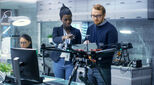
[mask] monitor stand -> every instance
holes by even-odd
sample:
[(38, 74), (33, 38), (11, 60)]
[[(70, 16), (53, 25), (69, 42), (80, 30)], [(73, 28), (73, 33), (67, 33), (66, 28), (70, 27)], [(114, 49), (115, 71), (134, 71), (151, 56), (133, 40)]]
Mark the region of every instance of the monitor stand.
[(42, 78), (41, 76), (39, 81), (28, 79), (22, 79), (20, 76), (20, 68), (19, 57), (15, 57), (13, 60), (13, 64), (14, 68), (13, 70), (15, 78), (15, 81), (16, 85), (27, 85), (36, 84), (43, 83), (43, 76)]
[(19, 57), (15, 57), (13, 60), (13, 62), (14, 70), (13, 68), (14, 75), (16, 78), (15, 77), (16, 83), (17, 85), (21, 85), (21, 81), (20, 72), (19, 59)]

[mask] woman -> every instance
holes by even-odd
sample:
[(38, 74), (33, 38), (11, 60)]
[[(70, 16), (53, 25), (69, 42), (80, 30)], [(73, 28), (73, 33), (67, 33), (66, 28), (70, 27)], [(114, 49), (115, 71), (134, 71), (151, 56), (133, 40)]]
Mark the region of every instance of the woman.
[[(63, 5), (60, 10), (60, 18), (63, 24), (59, 27), (55, 27), (53, 30), (53, 40), (55, 44), (56, 42), (57, 48), (59, 48), (65, 50), (68, 46), (70, 44), (80, 44), (81, 42), (81, 34), (79, 30), (71, 26), (72, 18), (72, 13), (69, 8)], [(53, 66), (53, 70), (55, 77), (62, 78), (68, 80), (70, 75), (71, 75), (73, 68), (73, 66), (70, 60), (72, 59), (70, 59), (70, 55), (71, 54), (62, 52), (58, 52), (56, 53), (51, 55), (51, 57), (54, 61)]]
[(20, 38), (20, 47), (23, 48), (32, 48), (32, 41), (30, 36), (26, 34), (23, 34)]

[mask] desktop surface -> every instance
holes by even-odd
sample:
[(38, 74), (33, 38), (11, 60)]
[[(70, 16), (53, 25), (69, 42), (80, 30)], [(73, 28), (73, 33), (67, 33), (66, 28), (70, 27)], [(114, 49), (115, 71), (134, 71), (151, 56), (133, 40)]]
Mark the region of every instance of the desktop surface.
[[(57, 78), (49, 76), (41, 76), (44, 77), (43, 83), (37, 84), (32, 84), (35, 85), (68, 85), (68, 80), (60, 79), (62, 78)], [(71, 85), (86, 85), (84, 83), (74, 82), (72, 80)], [(16, 85), (14, 84), (5, 83), (1, 84), (0, 82), (0, 85)]]
[[(42, 85), (68, 85), (68, 80), (60, 79), (62, 78), (58, 78), (46, 76), (45, 77), (44, 81), (43, 79), (44, 84)], [(72, 85), (85, 85), (85, 84), (77, 82), (72, 81), (71, 84)]]

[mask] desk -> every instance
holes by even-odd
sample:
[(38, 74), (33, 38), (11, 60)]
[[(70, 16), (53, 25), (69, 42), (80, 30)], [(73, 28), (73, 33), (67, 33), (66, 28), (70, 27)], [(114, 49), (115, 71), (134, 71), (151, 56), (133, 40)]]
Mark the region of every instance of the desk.
[(151, 85), (152, 75), (151, 76), (152, 71), (151, 67), (145, 66), (144, 66), (140, 68), (127, 67), (119, 66), (110, 66), (112, 67), (111, 71), (112, 75), (112, 85)]
[[(48, 82), (55, 82), (56, 84), (55, 85), (58, 85), (59, 82), (59, 85), (68, 85), (68, 80), (64, 80), (65, 79), (55, 78), (55, 77), (45, 77), (45, 79), (43, 80), (43, 82), (48, 83)], [(71, 85), (85, 85), (84, 83), (79, 83), (79, 82), (71, 82)], [(45, 84), (46, 85), (46, 84)], [(48, 85), (49, 85), (49, 84)], [(53, 85), (54, 85), (54, 84)]]
[[(46, 79), (43, 80), (44, 83), (38, 84), (32, 84), (35, 85), (68, 85), (68, 80), (66, 80), (58, 78), (47, 76), (42, 76)], [(71, 85), (85, 85), (85, 84), (77, 82), (71, 82)], [(1, 84), (0, 82), (0, 85), (12, 85), (14, 84), (9, 84), (5, 83)]]

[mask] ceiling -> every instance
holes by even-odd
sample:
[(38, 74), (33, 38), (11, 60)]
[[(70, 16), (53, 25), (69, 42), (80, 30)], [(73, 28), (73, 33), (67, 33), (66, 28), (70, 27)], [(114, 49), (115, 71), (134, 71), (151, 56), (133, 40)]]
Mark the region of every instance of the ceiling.
[(3, 9), (12, 9), (25, 8), (32, 8), (36, 7), (36, 4), (37, 0), (0, 0), (0, 8)]

